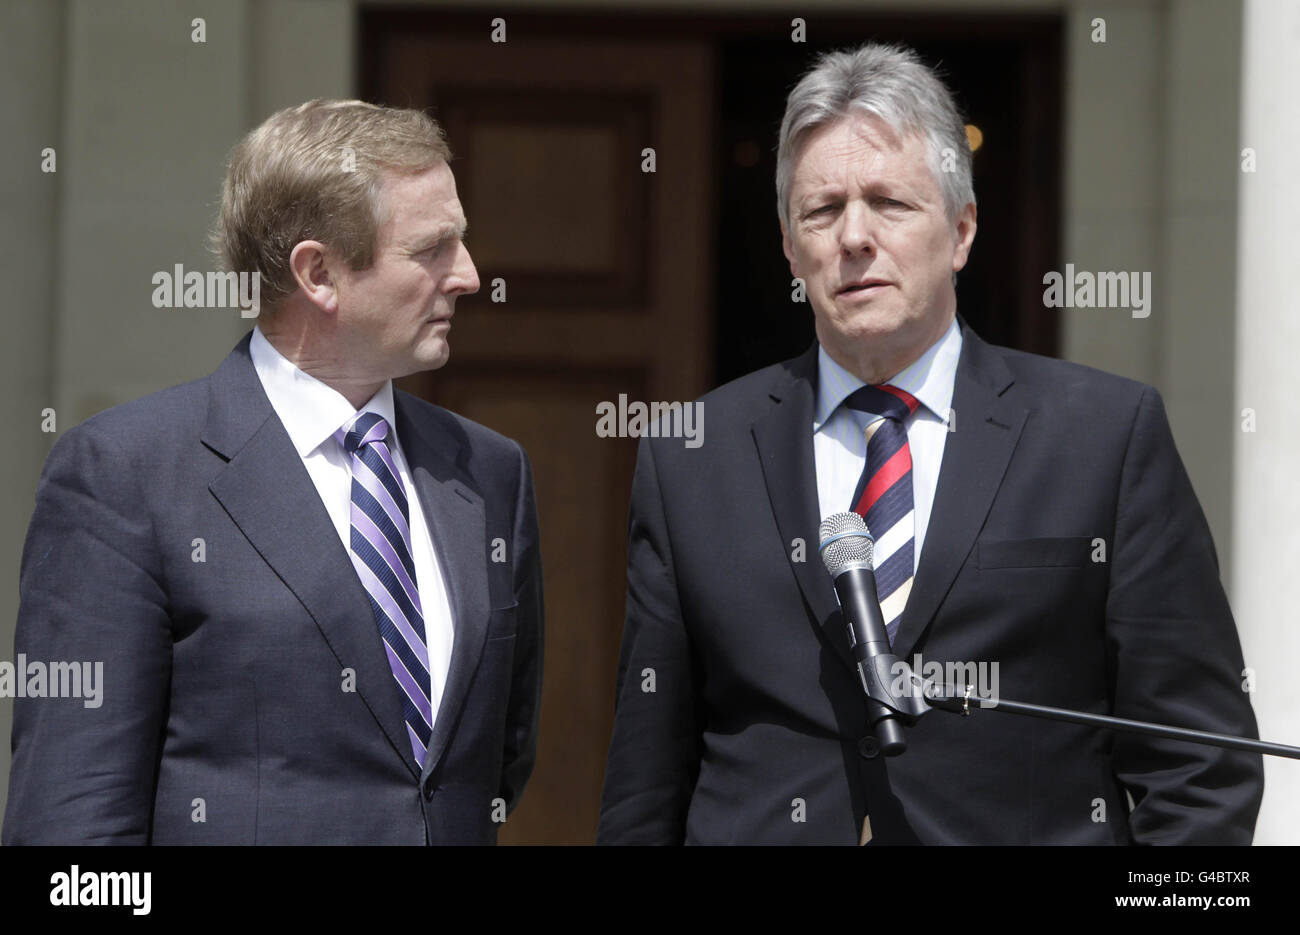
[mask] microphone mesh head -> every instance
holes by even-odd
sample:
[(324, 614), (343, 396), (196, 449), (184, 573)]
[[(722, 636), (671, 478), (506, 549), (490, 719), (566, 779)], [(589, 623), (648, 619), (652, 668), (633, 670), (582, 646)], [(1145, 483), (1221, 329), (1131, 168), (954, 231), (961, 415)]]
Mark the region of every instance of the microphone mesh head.
[(826, 517), (821, 523), (819, 531), (820, 550), (823, 561), (831, 575), (835, 577), (848, 568), (854, 566), (872, 568), (874, 541), (861, 516), (853, 512), (843, 512)]

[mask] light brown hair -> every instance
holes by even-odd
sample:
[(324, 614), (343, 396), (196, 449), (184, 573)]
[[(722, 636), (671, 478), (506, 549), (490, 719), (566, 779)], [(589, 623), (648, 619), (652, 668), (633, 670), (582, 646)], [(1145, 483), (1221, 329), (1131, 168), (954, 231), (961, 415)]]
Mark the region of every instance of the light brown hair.
[(443, 130), (432, 118), (418, 110), (383, 107), (356, 100), (314, 100), (278, 111), (250, 133), (233, 149), (222, 191), (220, 215), (210, 243), (227, 270), (260, 273), (262, 305), (269, 312), (296, 288), (289, 266), (290, 253), (299, 242), (313, 239), (324, 244), (358, 271), (373, 264), (377, 233), (388, 215), (381, 190), (387, 175), (420, 173), (452, 159)]

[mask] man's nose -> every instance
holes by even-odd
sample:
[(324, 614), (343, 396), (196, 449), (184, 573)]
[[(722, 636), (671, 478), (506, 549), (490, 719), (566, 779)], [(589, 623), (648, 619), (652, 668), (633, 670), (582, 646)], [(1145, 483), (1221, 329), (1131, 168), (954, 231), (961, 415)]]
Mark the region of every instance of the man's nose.
[(877, 219), (870, 206), (863, 202), (854, 200), (845, 205), (843, 219), (843, 225), (840, 236), (841, 248), (847, 254), (874, 253), (876, 246), (876, 229)]
[(480, 283), (477, 271), (467, 246), (461, 243), (456, 263), (453, 269), (449, 291), (459, 294), (474, 294), (480, 289)]

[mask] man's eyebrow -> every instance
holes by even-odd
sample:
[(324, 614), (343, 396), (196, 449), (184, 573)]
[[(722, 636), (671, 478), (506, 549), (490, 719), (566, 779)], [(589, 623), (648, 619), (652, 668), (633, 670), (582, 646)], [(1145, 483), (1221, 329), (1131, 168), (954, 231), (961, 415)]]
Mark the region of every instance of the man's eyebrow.
[(808, 187), (795, 198), (794, 202), (798, 207), (803, 208), (810, 206), (811, 204), (843, 197), (843, 187), (824, 183), (824, 184)]
[(843, 182), (839, 179), (823, 177), (805, 178), (792, 181), (792, 189), (798, 182), (802, 182), (802, 197), (808, 197), (825, 194), (829, 192), (842, 192), (844, 187)]
[(412, 239), (411, 245), (417, 252), (428, 248), (445, 240), (455, 237), (463, 239), (467, 233), (468, 225), (465, 221), (458, 222), (446, 222), (419, 236)]
[[(913, 184), (895, 179), (873, 179), (865, 185), (866, 193), (872, 197), (882, 197), (905, 198), (915, 200), (922, 198)], [(804, 208), (817, 203), (842, 199), (845, 194), (843, 186), (835, 182), (829, 182), (818, 185), (811, 185), (792, 199), (793, 206)]]

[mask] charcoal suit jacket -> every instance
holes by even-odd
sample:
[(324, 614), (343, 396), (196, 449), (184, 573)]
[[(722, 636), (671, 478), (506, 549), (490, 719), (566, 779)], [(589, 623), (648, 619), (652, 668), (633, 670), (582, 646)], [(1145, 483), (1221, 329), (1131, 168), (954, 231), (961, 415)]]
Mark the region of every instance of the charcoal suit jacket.
[[(966, 717), (932, 711), (907, 730), (908, 751), (895, 759), (874, 755), (865, 705), (831, 579), (816, 552), (819, 517), (812, 434), (817, 372), (817, 346), (798, 358), (752, 373), (703, 397), (709, 431), (698, 449), (675, 438), (642, 438), (631, 506), (627, 609), (599, 831), (602, 843), (856, 843), (868, 815), (873, 843), (1006, 843), (1010, 844), (1249, 843), (1263, 790), (1260, 756), (988, 711)], [(1243, 682), (1241, 649), (1206, 522), (1176, 450), (1160, 397), (1151, 387), (1074, 364), (990, 346), (966, 327), (954, 385), (955, 430), (947, 437), (930, 521), (893, 652), (910, 663), (996, 664), (1000, 697), (1253, 737), (1257, 728)]]
[(315, 487), (255, 374), (247, 336), (211, 376), (107, 411), (66, 432), (51, 450), (40, 482), (23, 555), (15, 651), (32, 660), (99, 660), (104, 664), (102, 705), (90, 709), (79, 699), (27, 698), (15, 702), (12, 769), (2, 840), (10, 843), (360, 843), (494, 843), (501, 821), (518, 800), (534, 764), (541, 679), (543, 612), (537, 524), (529, 463), (517, 443), (403, 392), (395, 392), (396, 430), (446, 578), (454, 625), (453, 656), (423, 770), (413, 760), (400, 698), (368, 598)]

